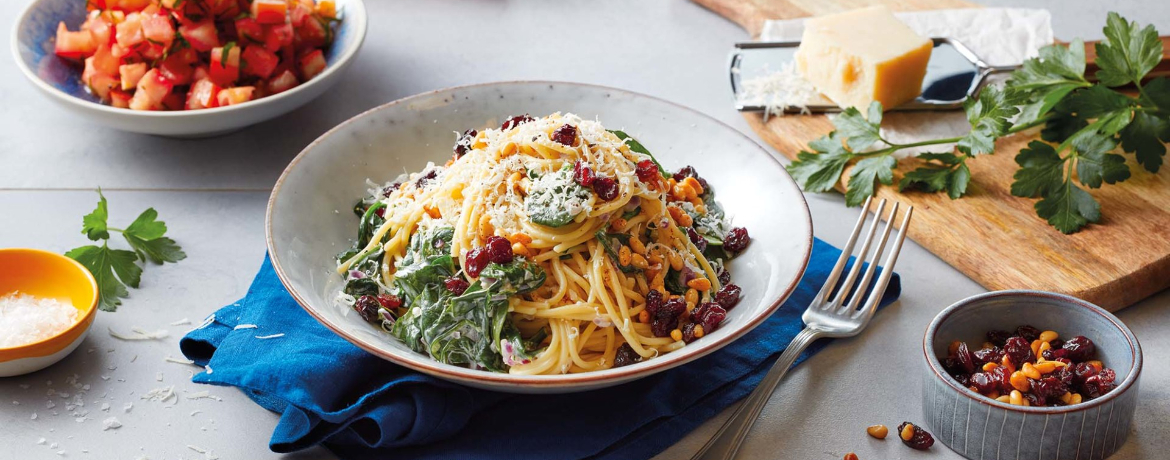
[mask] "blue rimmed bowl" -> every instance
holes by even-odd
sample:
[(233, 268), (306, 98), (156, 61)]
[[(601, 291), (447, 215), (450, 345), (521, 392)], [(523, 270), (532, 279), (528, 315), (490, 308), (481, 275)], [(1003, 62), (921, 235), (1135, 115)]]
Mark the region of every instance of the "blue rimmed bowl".
[[(1050, 292), (1018, 290), (991, 292), (964, 299), (943, 310), (931, 323), (924, 337), (923, 350), (927, 368), (923, 390), (923, 408), (926, 424), (935, 438), (966, 458), (975, 459), (1094, 460), (1104, 459), (1119, 449), (1129, 434), (1138, 395), (1138, 383), (1142, 367), (1141, 348), (1134, 334), (1116, 317), (1102, 308), (1080, 299)], [(1013, 330), (1021, 324), (1029, 324), (1045, 330), (1053, 330), (1065, 337), (1084, 335), (1095, 342), (1098, 360), (1116, 371), (1118, 386), (1102, 397), (1076, 405), (1056, 407), (1022, 407), (999, 402), (973, 392), (948, 375), (939, 359), (946, 356), (949, 344), (955, 340), (982, 344), (987, 330)]]
[(366, 10), (361, 0), (337, 0), (338, 13), (342, 20), (336, 27), (335, 38), (325, 53), (327, 68), (321, 74), (289, 91), (237, 105), (192, 111), (137, 111), (105, 105), (89, 93), (80, 79), (82, 67), (54, 55), (55, 37), (58, 23), (64, 21), (71, 30), (76, 30), (86, 17), (86, 0), (33, 0), (19, 17), (11, 34), (12, 50), (17, 66), (31, 82), (54, 102), (72, 112), (93, 122), (123, 131), (177, 137), (204, 137), (235, 131), (289, 112), (316, 98), (338, 82), (342, 73), (352, 63), (365, 38), (367, 26)]

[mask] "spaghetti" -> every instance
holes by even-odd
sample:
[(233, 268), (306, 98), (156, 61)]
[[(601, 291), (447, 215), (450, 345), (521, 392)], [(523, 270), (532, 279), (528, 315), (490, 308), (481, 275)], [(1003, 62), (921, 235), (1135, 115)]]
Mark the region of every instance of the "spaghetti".
[(606, 131), (599, 122), (556, 113), (536, 120), (526, 115), (509, 118), (499, 129), (469, 130), (458, 138), (454, 157), (443, 166), (430, 164), (421, 172), (405, 175), (387, 186), (376, 187), (353, 209), (361, 218), (354, 248), (339, 256), (338, 272), (347, 279), (340, 301), (416, 350), (443, 362), (517, 374), (550, 374), (593, 371), (622, 366), (670, 352), (714, 331), (739, 299), (740, 288), (730, 283), (724, 263), (748, 245), (747, 230), (729, 226), (711, 188), (689, 167), (669, 175), (641, 144), (621, 131)]

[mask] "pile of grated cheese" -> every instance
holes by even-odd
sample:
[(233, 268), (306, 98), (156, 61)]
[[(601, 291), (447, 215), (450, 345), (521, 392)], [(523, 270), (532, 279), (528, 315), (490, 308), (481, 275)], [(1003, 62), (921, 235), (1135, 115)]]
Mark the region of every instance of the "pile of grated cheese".
[(38, 297), (17, 292), (0, 297), (0, 348), (15, 347), (37, 342), (57, 335), (74, 324), (78, 318), (78, 310), (68, 303), (55, 299)]
[(803, 113), (808, 113), (807, 105), (815, 101), (819, 94), (813, 84), (803, 77), (791, 61), (783, 65), (779, 71), (742, 79), (743, 88), (737, 98), (737, 102), (742, 105), (749, 106), (753, 105), (765, 107), (765, 119), (771, 115), (783, 115), (787, 109), (798, 109)]

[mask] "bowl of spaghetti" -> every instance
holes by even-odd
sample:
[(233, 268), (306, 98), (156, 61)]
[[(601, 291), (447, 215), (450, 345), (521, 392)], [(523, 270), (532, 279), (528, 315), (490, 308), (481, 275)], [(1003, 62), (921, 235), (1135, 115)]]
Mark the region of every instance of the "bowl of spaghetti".
[(506, 82), (445, 89), (392, 102), (352, 118), (315, 140), (285, 169), (270, 198), (266, 223), (268, 248), (279, 277), (299, 304), (325, 326), (370, 353), (428, 374), (475, 387), (526, 393), (582, 391), (621, 383), (693, 361), (741, 337), (779, 308), (801, 278), (811, 250), (811, 220), (800, 190), (772, 156), (739, 132), (695, 111), (644, 95), (599, 86), (553, 82)]

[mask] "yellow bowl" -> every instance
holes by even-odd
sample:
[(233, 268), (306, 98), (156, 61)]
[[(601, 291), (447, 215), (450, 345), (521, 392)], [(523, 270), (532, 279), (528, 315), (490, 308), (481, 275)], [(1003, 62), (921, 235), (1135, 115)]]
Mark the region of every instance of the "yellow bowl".
[(89, 271), (79, 263), (62, 255), (42, 250), (22, 248), (0, 249), (0, 297), (16, 291), (38, 297), (54, 298), (71, 303), (79, 312), (79, 319), (71, 326), (55, 336), (32, 343), (14, 347), (0, 348), (0, 377), (26, 374), (42, 369), (59, 361), (75, 349), (83, 340), (94, 321), (98, 296), (97, 282)]

